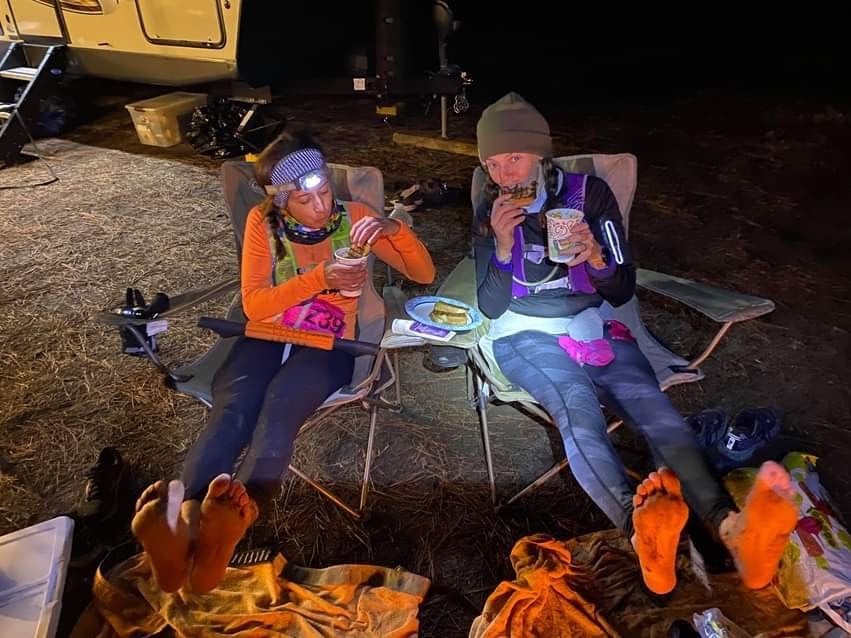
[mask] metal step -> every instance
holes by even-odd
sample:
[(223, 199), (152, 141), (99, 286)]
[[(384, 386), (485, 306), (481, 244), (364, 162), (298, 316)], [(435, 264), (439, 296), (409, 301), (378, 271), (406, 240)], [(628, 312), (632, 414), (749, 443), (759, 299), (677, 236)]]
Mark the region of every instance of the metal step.
[(7, 69), (0, 71), (0, 77), (30, 82), (35, 77), (39, 69), (32, 67), (16, 67)]

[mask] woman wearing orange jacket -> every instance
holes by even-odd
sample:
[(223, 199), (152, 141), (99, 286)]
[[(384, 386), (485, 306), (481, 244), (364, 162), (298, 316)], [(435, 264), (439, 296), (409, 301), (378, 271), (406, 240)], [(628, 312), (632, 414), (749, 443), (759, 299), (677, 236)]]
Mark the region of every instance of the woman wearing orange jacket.
[[(209, 591), (219, 583), (238, 541), (281, 487), (299, 428), (329, 396), (352, 380), (354, 358), (348, 353), (295, 346), (241, 337), (213, 381), (213, 405), (207, 426), (187, 454), (181, 481), (160, 481), (150, 486), (139, 499), (132, 529), (148, 554), (157, 581), (165, 591), (175, 591), (186, 585), (194, 592)], [(284, 134), (262, 152), (255, 169), (258, 183), (265, 188), (268, 197), (248, 214), (244, 236), (241, 271), (243, 309), (247, 318), (335, 334), (345, 338), (355, 338), (359, 292), (368, 275), (364, 264), (346, 265), (333, 260), (333, 251), (345, 246), (370, 247), (377, 257), (417, 283), (432, 283), (436, 272), (428, 251), (405, 223), (384, 217), (363, 203), (338, 201), (334, 198), (324, 157), (315, 143), (307, 137)], [(168, 516), (168, 502), (179, 502), (181, 491), (185, 496), (178, 515)], [(234, 466), (244, 449), (247, 453), (233, 476)]]

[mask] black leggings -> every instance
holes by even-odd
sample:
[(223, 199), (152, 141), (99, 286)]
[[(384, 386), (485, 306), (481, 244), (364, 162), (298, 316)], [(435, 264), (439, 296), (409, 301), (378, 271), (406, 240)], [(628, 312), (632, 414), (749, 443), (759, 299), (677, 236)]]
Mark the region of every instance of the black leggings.
[(331, 394), (351, 381), (354, 363), (353, 357), (347, 353), (294, 346), (285, 364), (281, 366), (284, 344), (241, 337), (216, 375), (213, 384), (213, 405), (206, 428), (188, 452), (184, 466), (182, 479), (186, 488), (186, 499), (202, 499), (211, 480), (221, 473), (232, 473), (237, 459), (247, 445), (248, 450), (235, 476), (244, 483), (253, 497), (263, 506), (275, 497), (283, 481), (292, 454), (294, 441), (301, 426)]

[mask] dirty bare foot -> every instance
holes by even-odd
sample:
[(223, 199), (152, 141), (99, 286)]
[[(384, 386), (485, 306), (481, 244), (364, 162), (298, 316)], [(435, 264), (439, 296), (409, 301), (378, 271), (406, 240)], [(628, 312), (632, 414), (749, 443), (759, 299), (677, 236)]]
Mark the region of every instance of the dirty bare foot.
[(732, 554), (743, 582), (748, 588), (759, 589), (769, 584), (773, 578), (789, 537), (796, 525), (798, 513), (792, 499), (791, 478), (783, 467), (771, 460), (761, 466), (742, 512), (732, 513), (722, 522), (719, 531), (722, 540)]
[(244, 485), (226, 474), (222, 474), (211, 481), (206, 496), (201, 504), (198, 537), (190, 579), (191, 588), (196, 593), (206, 593), (216, 587), (222, 579), (237, 544), (247, 529), (256, 519), (258, 515), (257, 504), (249, 496)]
[(133, 533), (142, 545), (149, 559), (155, 579), (162, 590), (169, 593), (177, 591), (187, 577), (190, 541), (187, 525), (180, 515), (180, 511), (183, 494), (183, 484), (179, 481), (159, 481), (147, 487), (137, 501), (136, 510), (131, 527)]
[(673, 590), (676, 584), (676, 558), (680, 535), (688, 517), (688, 508), (683, 499), (678, 478), (669, 468), (661, 467), (657, 472), (653, 472), (639, 485), (633, 498), (634, 509), (633, 514), (634, 535), (632, 539), (632, 544), (638, 556), (644, 582), (651, 591), (658, 594), (666, 594)]

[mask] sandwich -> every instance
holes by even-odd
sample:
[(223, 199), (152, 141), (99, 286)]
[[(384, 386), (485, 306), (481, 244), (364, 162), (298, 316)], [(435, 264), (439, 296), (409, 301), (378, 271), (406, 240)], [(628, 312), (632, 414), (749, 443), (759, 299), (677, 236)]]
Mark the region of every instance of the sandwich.
[(510, 187), (501, 187), (500, 194), (510, 194), (510, 201), (518, 207), (524, 207), (529, 205), (534, 202), (537, 196), (537, 181), (533, 181), (525, 185), (520, 184)]
[(438, 301), (429, 315), (430, 319), (439, 323), (451, 325), (464, 325), (470, 322), (470, 318), (467, 309), (448, 303), (442, 301)]
[(368, 255), (371, 249), (370, 245), (366, 243), (360, 246), (350, 246), (346, 257), (352, 259), (358, 259)]

